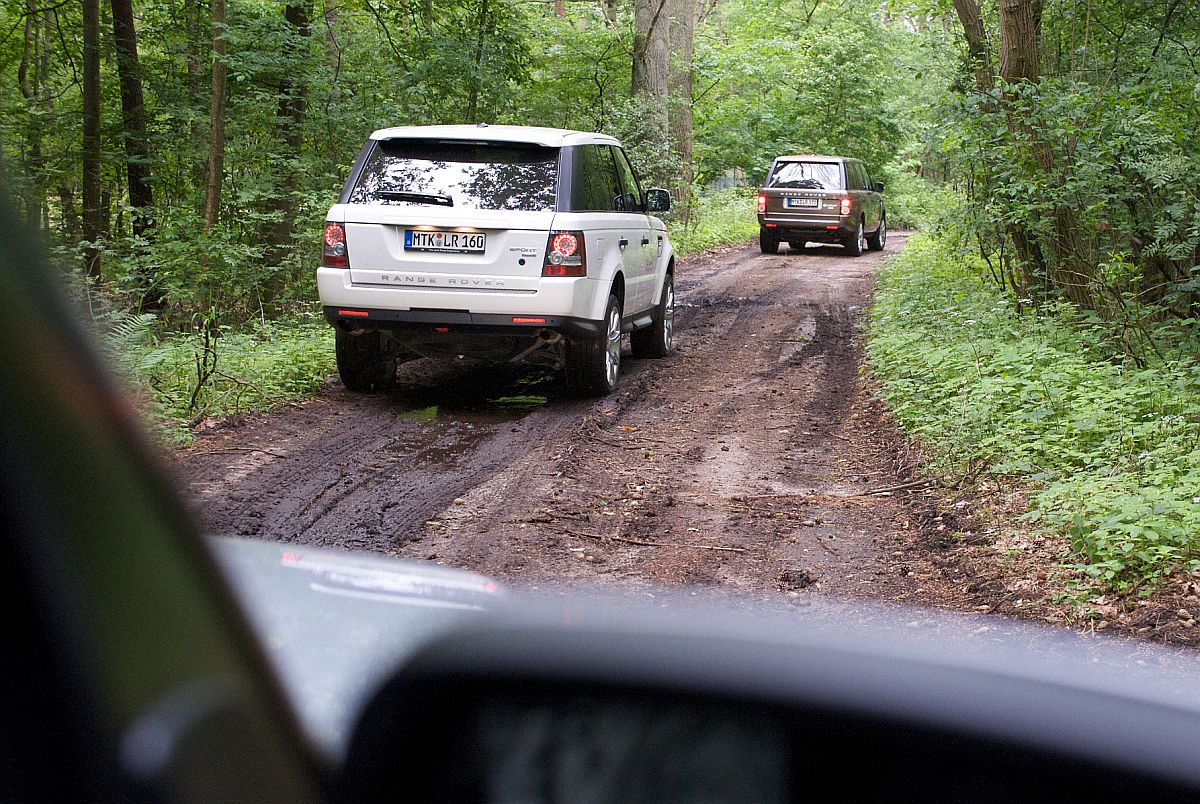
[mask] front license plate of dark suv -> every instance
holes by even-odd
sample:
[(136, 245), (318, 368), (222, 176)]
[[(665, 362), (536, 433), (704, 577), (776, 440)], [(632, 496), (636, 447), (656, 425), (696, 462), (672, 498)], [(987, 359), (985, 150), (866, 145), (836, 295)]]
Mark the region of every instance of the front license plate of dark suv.
[(486, 234), (475, 232), (431, 231), (410, 229), (405, 231), (404, 250), (463, 253), (484, 253), (486, 246)]

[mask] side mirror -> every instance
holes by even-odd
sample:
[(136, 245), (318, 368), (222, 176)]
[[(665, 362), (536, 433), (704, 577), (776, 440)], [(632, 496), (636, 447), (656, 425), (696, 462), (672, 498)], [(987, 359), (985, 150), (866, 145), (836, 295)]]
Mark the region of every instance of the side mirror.
[(872, 185), (872, 190), (877, 193), (884, 193), (884, 184), (881, 182), (877, 182)]
[(653, 188), (646, 191), (647, 207), (647, 211), (651, 213), (669, 211), (671, 207), (671, 196), (668, 190), (660, 188)]

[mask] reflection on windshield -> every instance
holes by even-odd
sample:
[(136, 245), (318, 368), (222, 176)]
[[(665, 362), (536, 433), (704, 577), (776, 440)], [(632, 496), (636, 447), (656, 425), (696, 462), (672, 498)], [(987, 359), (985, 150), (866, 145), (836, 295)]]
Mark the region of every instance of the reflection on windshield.
[(782, 164), (772, 177), (769, 186), (774, 187), (823, 190), (842, 190), (841, 171), (839, 165), (834, 163), (788, 162)]
[(500, 143), (449, 143), (420, 140), (391, 140), (380, 143), (370, 156), (349, 199), (351, 203), (428, 206), (432, 202), (426, 199), (405, 197), (404, 193), (450, 197), (454, 207), (471, 209), (540, 211), (553, 210), (556, 204), (558, 149), (548, 147)]

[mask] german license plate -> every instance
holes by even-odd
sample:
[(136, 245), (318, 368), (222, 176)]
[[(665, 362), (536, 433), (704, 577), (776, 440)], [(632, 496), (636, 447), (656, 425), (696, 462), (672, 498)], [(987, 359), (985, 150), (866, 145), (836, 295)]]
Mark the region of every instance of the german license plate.
[(815, 198), (791, 197), (785, 199), (785, 206), (789, 208), (815, 208), (819, 207), (820, 203), (819, 199)]
[(486, 243), (486, 234), (474, 232), (433, 231), (407, 229), (405, 233), (404, 250), (439, 252), (468, 253), (481, 253), (485, 251)]

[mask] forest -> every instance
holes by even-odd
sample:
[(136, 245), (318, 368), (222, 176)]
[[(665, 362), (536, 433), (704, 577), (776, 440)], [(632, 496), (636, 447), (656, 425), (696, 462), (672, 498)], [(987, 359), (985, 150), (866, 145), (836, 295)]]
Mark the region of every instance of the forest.
[(0, 8), (0, 156), (19, 214), (44, 237), (150, 410), (180, 439), (198, 419), (310, 394), (331, 370), (327, 328), (317, 315), (312, 274), (322, 219), (369, 131), (385, 126), (428, 123), (511, 123), (606, 131), (624, 141), (645, 181), (673, 190), (672, 236), (683, 253), (754, 237), (751, 194), (774, 156), (790, 152), (830, 152), (861, 158), (887, 187), (891, 226), (923, 229), (882, 280), (871, 324), (871, 364), (902, 427), (922, 440), (939, 470), (962, 477), (1022, 476), (1034, 484), (1033, 517), (1071, 536), (1080, 565), (1110, 587), (1136, 592), (1179, 570), (1200, 570), (1195, 534), (1200, 500), (1200, 331), (1200, 31), (1195, 0), (284, 0), (80, 0), (5, 0)]
[(223, 325), (276, 316), (304, 306), (312, 296), (311, 263), (322, 217), (368, 133), (390, 125), (477, 122), (541, 125), (613, 132), (630, 147), (648, 183), (672, 187), (686, 218), (693, 190), (717, 181), (754, 183), (776, 154), (794, 149), (851, 151), (884, 175), (920, 165), (929, 136), (930, 104), (954, 71), (942, 54), (958, 34), (921, 16), (889, 13), (868, 2), (753, 2), (681, 0), (636, 2), (530, 2), (526, 0), (364, 0), (347, 3), (200, 2), (41, 4), (32, 0), (5, 4), (0, 69), (4, 70), (2, 146), (22, 212), (118, 309), (153, 312), (170, 325), (188, 324), (195, 314)]

